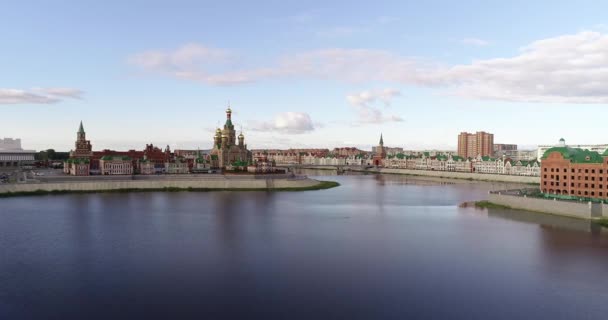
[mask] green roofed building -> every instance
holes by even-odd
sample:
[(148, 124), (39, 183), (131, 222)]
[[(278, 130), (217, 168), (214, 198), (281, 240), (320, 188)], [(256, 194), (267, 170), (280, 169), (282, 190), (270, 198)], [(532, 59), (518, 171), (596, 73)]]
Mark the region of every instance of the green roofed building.
[(102, 175), (132, 175), (134, 172), (133, 159), (127, 156), (119, 156), (107, 155), (100, 158), (99, 163), (100, 171)]
[(573, 148), (565, 146), (558, 146), (547, 149), (541, 157), (541, 191), (549, 196), (565, 197), (577, 199), (599, 199), (603, 200), (608, 199), (608, 152), (601, 153), (579, 148)]

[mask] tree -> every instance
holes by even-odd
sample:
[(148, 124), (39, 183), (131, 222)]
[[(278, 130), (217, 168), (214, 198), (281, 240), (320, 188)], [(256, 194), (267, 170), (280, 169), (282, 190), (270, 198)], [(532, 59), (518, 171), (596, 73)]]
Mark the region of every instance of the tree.
[(54, 149), (49, 149), (47, 150), (46, 151), (46, 152), (48, 160), (52, 160), (55, 159), (56, 155), (56, 153)]

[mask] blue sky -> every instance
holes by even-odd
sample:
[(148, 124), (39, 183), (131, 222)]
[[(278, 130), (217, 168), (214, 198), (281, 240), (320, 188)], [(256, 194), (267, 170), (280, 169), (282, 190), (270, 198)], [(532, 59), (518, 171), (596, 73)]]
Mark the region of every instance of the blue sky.
[(183, 148), (210, 147), (214, 128), (224, 120), (226, 104), (230, 99), (236, 125), (243, 128), (249, 148), (264, 148), (358, 146), (364, 148), (376, 144), (381, 131), (387, 145), (413, 149), (433, 148), (454, 149), (459, 131), (487, 131), (495, 133), (495, 142), (530, 146), (553, 143), (563, 136), (570, 143), (608, 143), (599, 133), (604, 128), (608, 98), (608, 5), (597, 1), (425, 1), (383, 1), (355, 3), (351, 1), (212, 1), (57, 1), (51, 2), (5, 1), (0, 9), (0, 137), (21, 137), (25, 148), (68, 150), (72, 147), (79, 121), (83, 120), (94, 148), (141, 149), (147, 143)]

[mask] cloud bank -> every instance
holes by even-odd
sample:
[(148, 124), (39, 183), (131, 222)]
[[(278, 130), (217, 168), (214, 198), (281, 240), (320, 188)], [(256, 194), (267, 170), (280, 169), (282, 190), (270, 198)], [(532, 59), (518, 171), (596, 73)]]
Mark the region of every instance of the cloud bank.
[(300, 112), (284, 112), (276, 115), (272, 121), (266, 122), (253, 122), (250, 128), (255, 131), (275, 131), (290, 134), (300, 134), (310, 132), (315, 130), (315, 126), (309, 114)]
[(400, 117), (395, 115), (385, 116), (381, 110), (375, 106), (376, 102), (380, 102), (387, 106), (391, 104), (393, 98), (400, 95), (400, 91), (396, 89), (389, 88), (381, 90), (371, 90), (349, 95), (346, 98), (349, 103), (356, 109), (358, 116), (358, 122), (363, 124), (368, 123), (374, 123), (399, 122), (404, 120)]
[[(231, 85), (273, 79), (310, 78), (358, 83), (380, 82), (439, 88), (445, 93), (475, 99), (487, 99), (509, 101), (575, 103), (608, 103), (608, 36), (599, 32), (585, 31), (579, 33), (538, 40), (522, 48), (516, 56), (472, 61), (466, 64), (448, 65), (400, 55), (386, 50), (329, 48), (309, 51), (282, 56), (268, 67), (256, 68), (238, 68), (231, 53), (225, 50), (209, 48), (198, 44), (190, 44), (173, 50), (163, 51), (149, 51), (130, 57), (130, 63), (145, 71), (159, 72), (178, 78), (196, 81), (211, 85)], [(468, 39), (470, 43), (483, 44), (479, 39)]]
[(27, 90), (14, 89), (0, 88), (0, 104), (51, 104), (60, 102), (66, 99), (81, 99), (83, 93), (81, 90), (72, 88), (34, 88)]

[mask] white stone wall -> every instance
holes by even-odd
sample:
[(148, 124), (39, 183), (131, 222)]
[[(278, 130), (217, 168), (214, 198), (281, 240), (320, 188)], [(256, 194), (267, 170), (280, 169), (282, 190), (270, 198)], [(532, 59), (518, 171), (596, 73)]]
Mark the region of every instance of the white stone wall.
[[(510, 207), (516, 209), (546, 213), (587, 219), (594, 218), (592, 215), (592, 204), (588, 202), (582, 202), (564, 201), (549, 199), (515, 196), (511, 195), (497, 194), (489, 194), (488, 201), (493, 203)], [(604, 210), (604, 215), (608, 214), (608, 212)]]
[(250, 189), (273, 188), (291, 188), (310, 187), (319, 184), (317, 180), (305, 178), (301, 179), (289, 179), (285, 178), (275, 179), (266, 178), (268, 179), (231, 177), (229, 178), (221, 176), (219, 177), (209, 177), (185, 179), (177, 179), (173, 178), (140, 180), (112, 180), (94, 179), (69, 182), (31, 183), (23, 184), (8, 184), (0, 185), (0, 193), (15, 192), (31, 192), (39, 190), (50, 191), (60, 191), (64, 190), (75, 191), (95, 191), (106, 190), (135, 189), (186, 188), (205, 189)]

